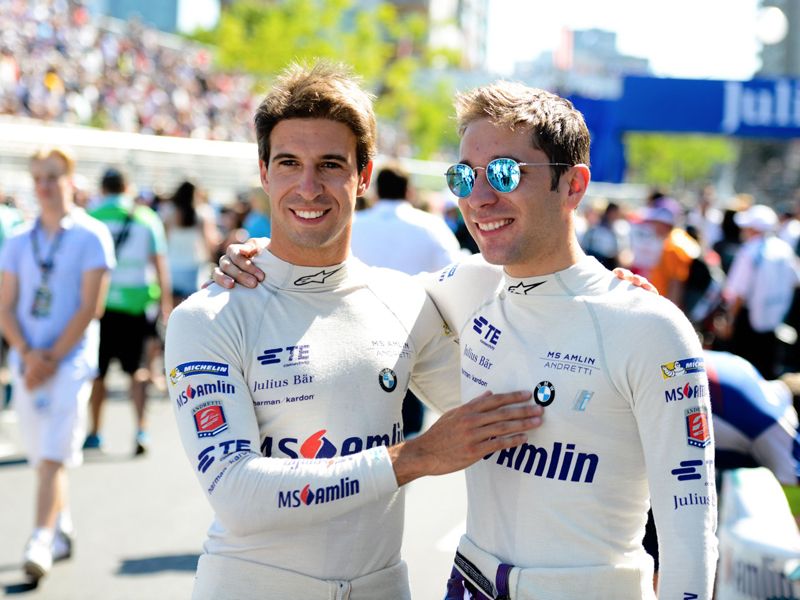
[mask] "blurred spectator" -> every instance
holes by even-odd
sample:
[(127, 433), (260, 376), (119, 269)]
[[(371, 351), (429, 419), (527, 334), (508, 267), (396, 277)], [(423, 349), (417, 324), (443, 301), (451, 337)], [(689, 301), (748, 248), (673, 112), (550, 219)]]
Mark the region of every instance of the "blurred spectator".
[[(46, 120), (87, 125), (113, 130), (220, 140), (252, 141), (251, 116), (255, 108), (252, 95), (253, 79), (246, 75), (216, 71), (212, 67), (208, 50), (202, 46), (171, 36), (143, 27), (135, 21), (128, 22), (124, 31), (106, 29), (91, 19), (83, 3), (76, 0), (39, 0), (35, 2), (0, 1), (0, 113), (21, 115)], [(162, 43), (168, 36), (170, 45)]]
[[(16, 207), (14, 198), (10, 196), (4, 196), (2, 190), (0, 190), (0, 197), (3, 201), (0, 205), (0, 249), (8, 238), (23, 224), (23, 218), (22, 214)], [(11, 387), (10, 382), (7, 376), (7, 372), (4, 368), (0, 380), (0, 385), (2, 388), (2, 394), (0, 397), (0, 410), (9, 407), (11, 400)], [(7, 361), (8, 345), (4, 337), (0, 341), (0, 366), (5, 367)]]
[(353, 225), (351, 247), (353, 255), (369, 265), (391, 268), (410, 274), (435, 271), (461, 258), (460, 246), (453, 233), (442, 218), (414, 207), (411, 202), (413, 191), (408, 173), (397, 164), (387, 164), (377, 174), (375, 180), (378, 199), (374, 205), (356, 214)]
[(662, 240), (662, 247), (659, 259), (647, 275), (651, 282), (659, 291), (663, 295), (672, 301), (683, 310), (686, 285), (689, 275), (692, 261), (701, 255), (700, 245), (684, 230), (675, 226), (678, 216), (673, 208), (668, 208), (669, 204), (662, 199), (662, 205), (648, 207), (643, 211), (642, 221), (651, 227), (658, 239)]
[(260, 188), (252, 188), (249, 192), (240, 194), (238, 198), (239, 209), (244, 217), (241, 226), (247, 231), (248, 237), (269, 237), (271, 231), (270, 220), (266, 213), (268, 202), (265, 192)]
[(697, 197), (697, 203), (687, 214), (686, 219), (687, 227), (693, 227), (698, 232), (702, 248), (712, 248), (722, 237), (721, 225), (723, 216), (721, 211), (716, 206), (716, 192), (713, 186), (708, 185), (703, 187), (700, 191)]
[(248, 239), (248, 233), (243, 227), (244, 218), (245, 216), (238, 202), (233, 205), (220, 207), (218, 221), (218, 228), (220, 232), (221, 241), (215, 253), (214, 263), (218, 262), (219, 258), (224, 254), (228, 246), (233, 243), (241, 243)]
[[(351, 251), (354, 256), (368, 265), (389, 268), (413, 275), (418, 273), (435, 271), (459, 260), (461, 256), (460, 246), (455, 236), (442, 218), (416, 208), (410, 203), (413, 193), (409, 174), (396, 164), (386, 164), (375, 177), (378, 200), (373, 206), (357, 213), (352, 225)], [(409, 389), (404, 400), (402, 410), (405, 436), (419, 432), (422, 427), (424, 408), (420, 402)]]
[[(123, 371), (131, 377), (130, 393), (136, 412), (135, 455), (144, 454), (148, 440), (146, 430), (146, 386), (151, 377), (148, 369), (142, 367), (145, 339), (154, 332), (155, 323), (148, 320), (146, 311), (153, 302), (160, 297), (161, 317), (165, 323), (171, 310), (171, 300), (165, 236), (162, 222), (156, 213), (148, 207), (135, 203), (126, 195), (127, 185), (124, 175), (112, 167), (104, 173), (101, 183), (103, 201), (91, 214), (108, 226), (112, 234), (118, 264), (113, 272), (104, 316), (101, 321), (99, 374), (94, 382), (91, 399), (92, 426), (83, 446), (88, 449), (100, 449), (102, 441), (100, 435), (102, 408), (106, 394), (105, 379), (111, 359), (118, 358)], [(156, 281), (152, 281), (151, 270), (155, 271)]]
[(30, 578), (37, 580), (49, 572), (53, 561), (69, 557), (72, 550), (73, 527), (68, 506), (66, 469), (82, 462), (81, 445), (86, 426), (86, 406), (97, 365), (97, 317), (102, 312), (110, 271), (114, 265), (113, 244), (107, 228), (72, 205), (74, 161), (69, 153), (60, 149), (38, 151), (31, 159), (30, 169), (41, 213), (34, 223), (6, 241), (1, 254), (0, 322), (5, 337), (13, 349), (9, 360), (14, 384), (14, 402), (28, 462), (37, 470), (35, 528), (24, 551), (24, 569)]
[(608, 202), (598, 222), (591, 226), (582, 237), (581, 246), (588, 255), (593, 256), (608, 269), (613, 269), (619, 266), (619, 255), (627, 246), (626, 241), (617, 229), (617, 222), (622, 219), (621, 209), (617, 203)]
[(721, 266), (724, 272), (728, 273), (738, 250), (741, 245), (741, 231), (735, 220), (737, 210), (733, 209), (726, 209), (723, 214), (721, 226), (721, 239), (712, 246), (715, 252), (720, 256)]
[(174, 307), (197, 290), (200, 282), (208, 275), (206, 269), (220, 241), (214, 218), (213, 212), (204, 200), (202, 192), (191, 181), (184, 181), (178, 187), (162, 212), (167, 238), (167, 258), (169, 265), (172, 288), (172, 302)]
[(798, 220), (796, 211), (797, 205), (796, 201), (787, 201), (782, 203), (777, 207), (777, 211), (779, 222), (777, 233), (778, 237), (785, 241), (794, 249), (796, 254), (800, 253), (800, 220)]
[(784, 241), (774, 235), (777, 224), (777, 216), (769, 206), (755, 205), (745, 211), (736, 214), (735, 221), (743, 231), (744, 243), (737, 253), (729, 272), (724, 294), (728, 307), (728, 317), (723, 336), (730, 340), (730, 350), (752, 362), (766, 379), (775, 379), (778, 342), (774, 329), (783, 322), (788, 312), (796, 287), (800, 281), (800, 270), (793, 249)]
[(86, 176), (76, 173), (73, 178), (73, 187), (74, 193), (73, 198), (73, 202), (76, 207), (87, 210), (91, 199), (91, 186), (89, 180)]

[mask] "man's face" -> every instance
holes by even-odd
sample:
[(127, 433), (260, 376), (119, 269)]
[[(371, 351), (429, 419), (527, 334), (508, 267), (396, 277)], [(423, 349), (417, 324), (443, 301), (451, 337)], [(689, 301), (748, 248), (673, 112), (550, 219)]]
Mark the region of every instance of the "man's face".
[[(490, 186), (483, 168), (477, 171), (474, 189), (470, 195), (458, 201), (466, 224), (486, 260), (493, 264), (504, 265), (506, 272), (513, 276), (524, 277), (548, 273), (565, 267), (560, 258), (567, 247), (568, 231), (564, 197), (565, 177), (561, 178), (557, 191), (551, 191), (551, 168), (546, 166), (522, 166), (519, 186), (510, 193), (500, 193)], [(545, 153), (532, 147), (530, 131), (522, 128), (514, 130), (494, 125), (486, 118), (469, 124), (462, 138), (460, 148), (460, 161), (472, 167), (485, 167), (491, 160), (502, 157), (512, 158), (521, 163), (546, 163), (551, 162)]]
[(268, 164), (260, 163), (262, 185), (270, 198), (272, 227), (270, 250), (277, 256), (294, 264), (308, 266), (326, 266), (344, 261), (349, 253), (351, 224), (357, 196), (366, 192), (373, 167), (371, 162), (359, 173), (357, 168), (355, 135), (346, 124), (325, 119), (289, 119), (279, 122), (270, 134), (270, 155)]
[(30, 172), (33, 180), (35, 194), (42, 208), (53, 207), (60, 207), (65, 199), (70, 198), (73, 190), (71, 178), (67, 173), (67, 164), (58, 155), (51, 155), (44, 159), (34, 159), (30, 165)]

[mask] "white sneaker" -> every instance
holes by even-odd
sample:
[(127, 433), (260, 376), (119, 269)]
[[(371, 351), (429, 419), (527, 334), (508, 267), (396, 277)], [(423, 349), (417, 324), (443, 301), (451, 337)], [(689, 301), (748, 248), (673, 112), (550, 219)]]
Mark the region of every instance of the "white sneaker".
[(25, 573), (31, 578), (36, 581), (45, 576), (51, 570), (53, 558), (51, 547), (51, 543), (43, 540), (39, 537), (32, 537), (27, 544), (23, 555), (24, 569)]
[(52, 546), (52, 560), (54, 561), (64, 560), (70, 558), (72, 554), (73, 542), (73, 536), (66, 532), (61, 530), (56, 530), (54, 536)]

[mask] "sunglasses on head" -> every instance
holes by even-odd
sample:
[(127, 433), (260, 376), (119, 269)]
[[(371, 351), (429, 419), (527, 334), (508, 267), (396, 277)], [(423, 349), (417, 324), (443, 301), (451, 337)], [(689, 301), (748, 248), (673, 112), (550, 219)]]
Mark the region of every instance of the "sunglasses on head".
[(516, 189), (519, 184), (521, 176), (520, 166), (573, 166), (566, 163), (521, 163), (511, 158), (497, 158), (488, 163), (485, 167), (474, 167), (461, 163), (450, 166), (445, 174), (448, 187), (455, 196), (462, 198), (469, 196), (472, 192), (475, 184), (477, 169), (484, 169), (489, 183), (497, 192), (508, 193)]

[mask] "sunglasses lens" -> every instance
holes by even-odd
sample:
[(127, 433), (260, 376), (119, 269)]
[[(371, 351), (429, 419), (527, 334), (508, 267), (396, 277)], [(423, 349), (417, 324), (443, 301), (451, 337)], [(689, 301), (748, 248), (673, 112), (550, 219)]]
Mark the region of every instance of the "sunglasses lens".
[(446, 173), (446, 179), (448, 187), (454, 195), (460, 198), (468, 196), (472, 191), (474, 184), (474, 171), (468, 165), (462, 164), (457, 164), (450, 167)]
[(486, 170), (488, 180), (492, 187), (499, 192), (506, 193), (513, 191), (518, 186), (521, 176), (519, 164), (512, 159), (505, 158), (501, 158), (492, 161), (487, 165)]

